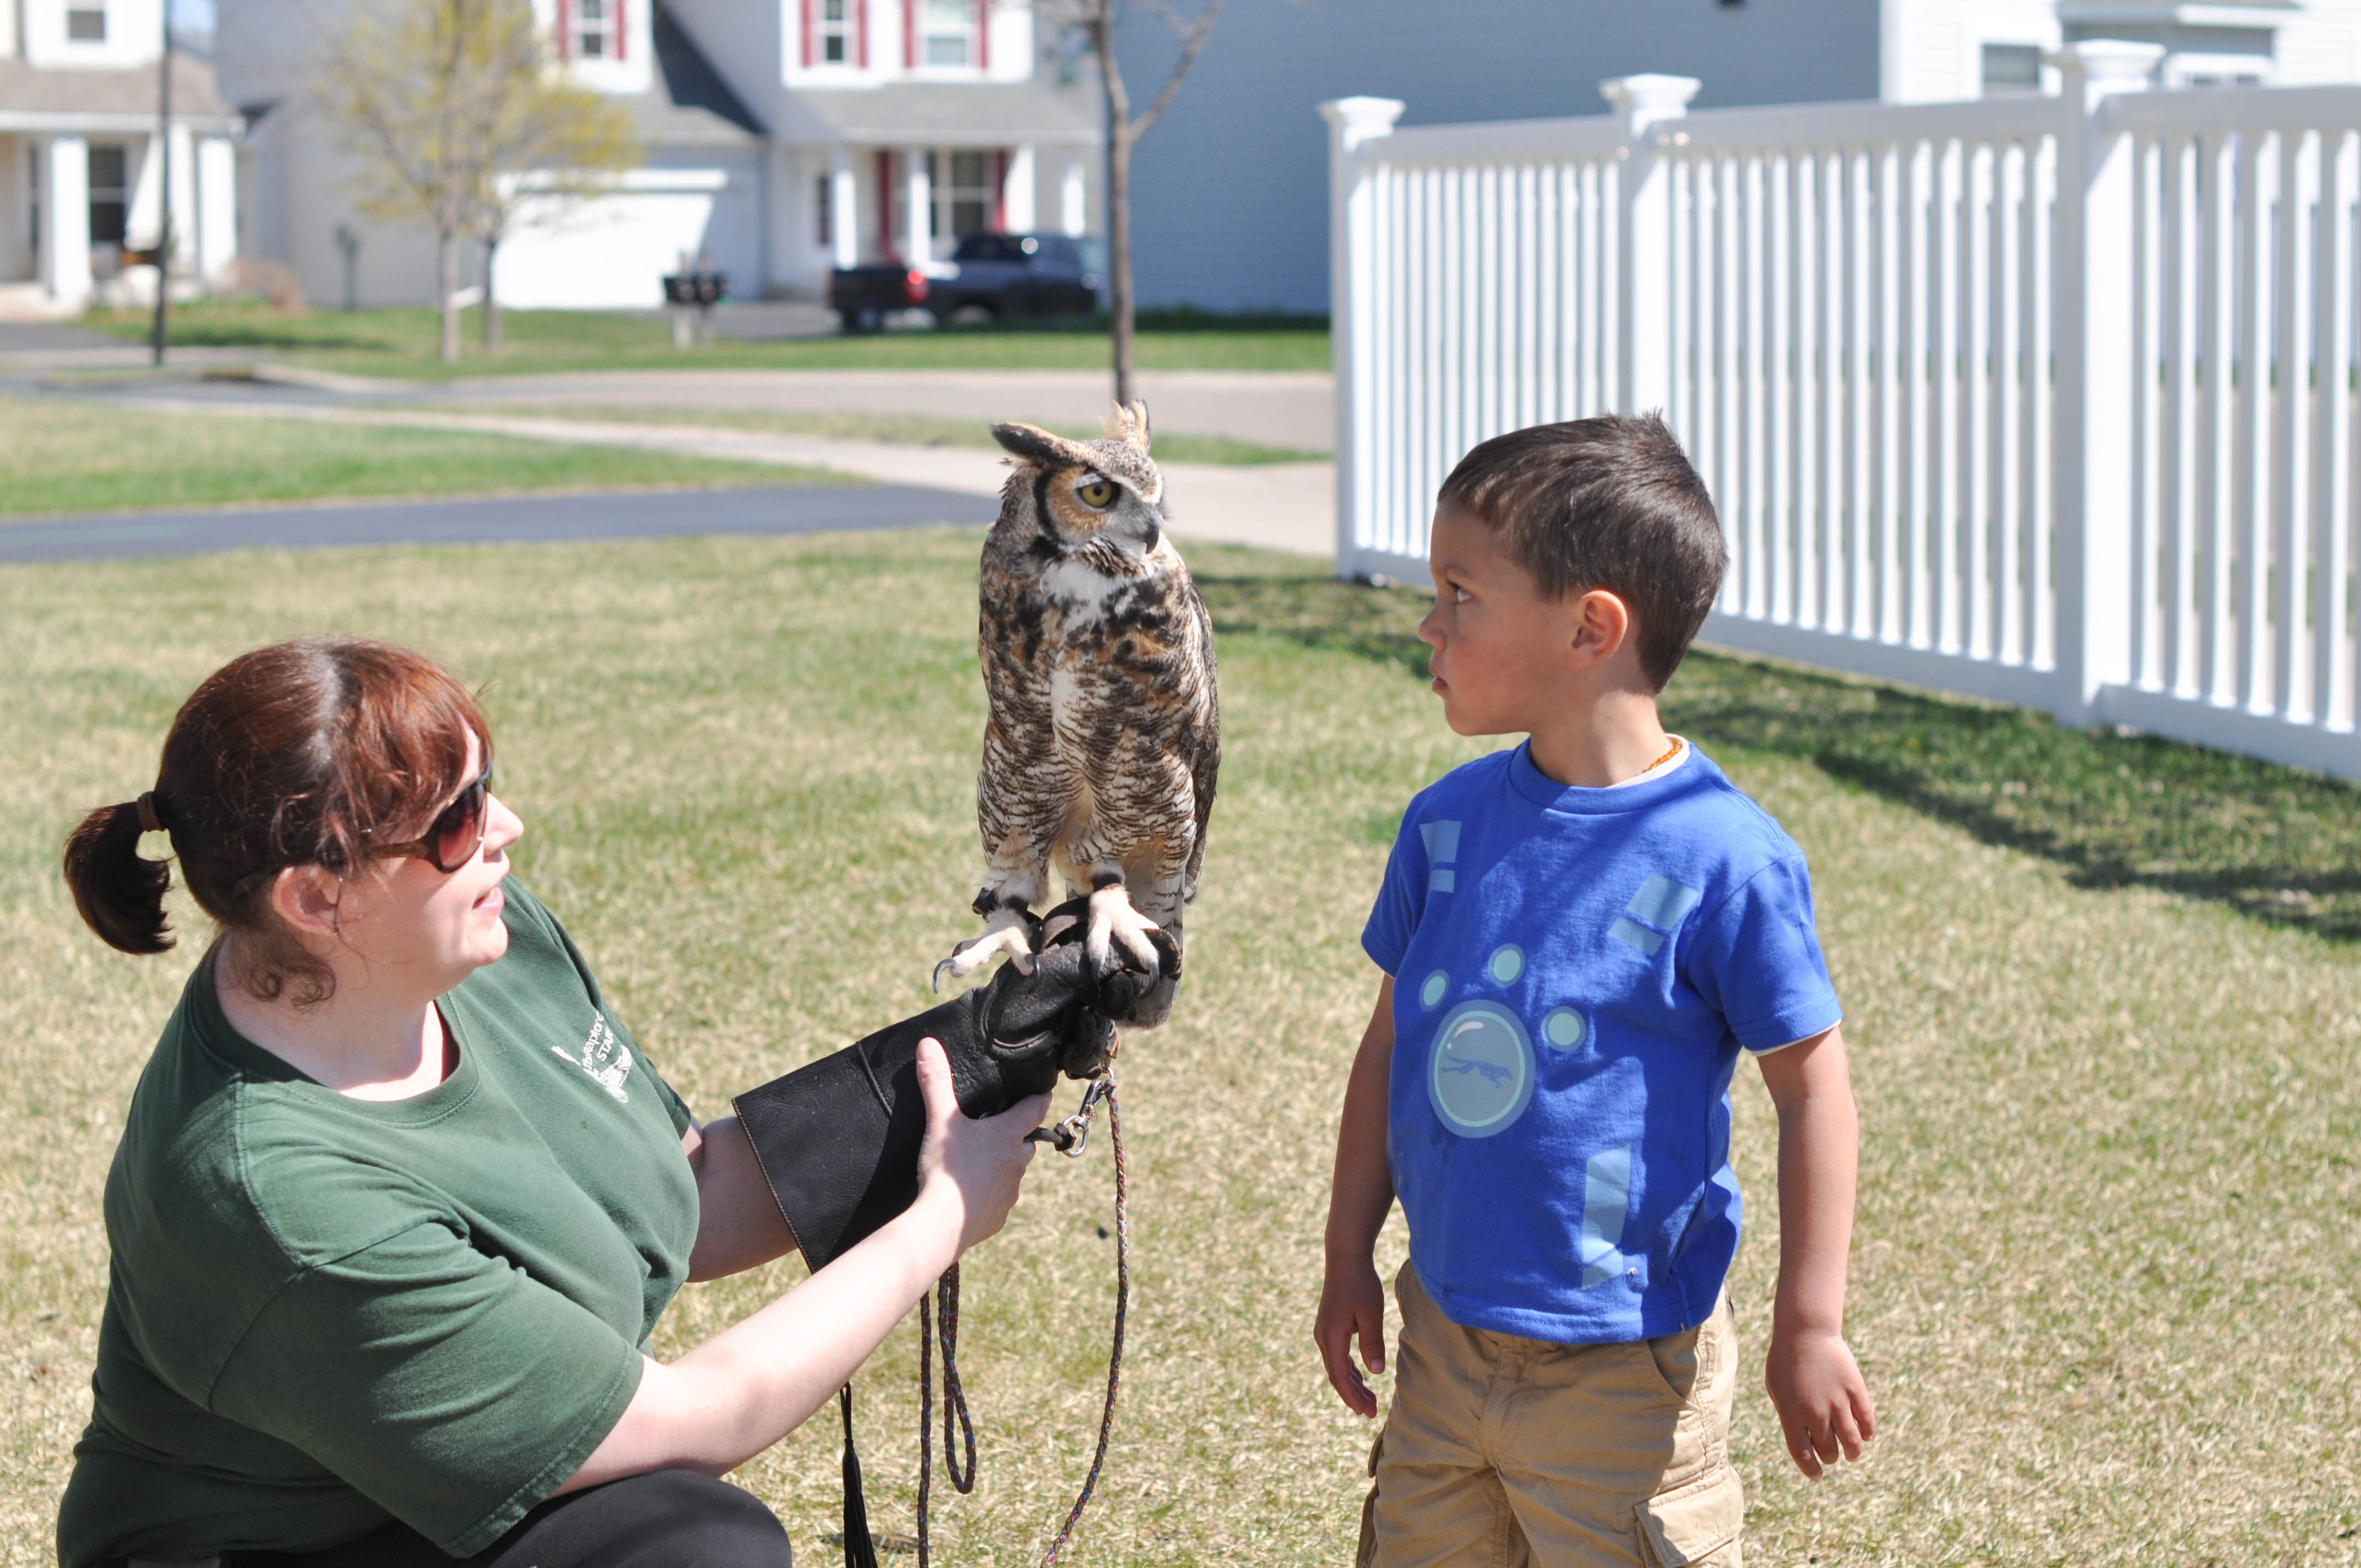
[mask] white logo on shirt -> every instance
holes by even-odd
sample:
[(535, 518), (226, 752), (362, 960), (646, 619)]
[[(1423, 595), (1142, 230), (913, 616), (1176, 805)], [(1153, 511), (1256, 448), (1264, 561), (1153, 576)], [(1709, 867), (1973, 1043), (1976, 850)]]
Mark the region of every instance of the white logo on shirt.
[(553, 1054), (581, 1068), (618, 1103), (629, 1102), (623, 1084), (632, 1069), (633, 1058), (611, 1030), (603, 1015), (595, 1017), (589, 1035), (579, 1049), (578, 1058), (561, 1047), (552, 1046)]

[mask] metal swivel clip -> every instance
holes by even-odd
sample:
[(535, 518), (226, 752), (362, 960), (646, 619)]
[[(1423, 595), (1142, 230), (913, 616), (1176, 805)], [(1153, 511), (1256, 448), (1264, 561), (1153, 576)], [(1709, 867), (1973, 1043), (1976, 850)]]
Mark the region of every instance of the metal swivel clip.
[(1075, 1113), (1052, 1126), (1034, 1129), (1027, 1135), (1027, 1141), (1051, 1143), (1060, 1154), (1078, 1158), (1086, 1149), (1093, 1113), (1097, 1105), (1115, 1088), (1112, 1073), (1103, 1073), (1090, 1080)]

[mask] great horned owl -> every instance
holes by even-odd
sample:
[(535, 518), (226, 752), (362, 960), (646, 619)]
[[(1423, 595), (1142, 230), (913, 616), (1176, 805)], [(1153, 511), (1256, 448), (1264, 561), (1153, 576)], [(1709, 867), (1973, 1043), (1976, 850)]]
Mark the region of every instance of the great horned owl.
[(1178, 963), (1160, 964), (1149, 931), (1159, 927), (1180, 951), (1184, 905), (1196, 894), (1220, 758), (1216, 675), (1210, 620), (1187, 569), (1162, 527), (1162, 476), (1150, 456), (1147, 407), (1140, 402), (1113, 411), (1106, 439), (1077, 443), (1027, 424), (997, 424), (992, 434), (1014, 457), (1000, 514), (982, 552), (980, 651), (989, 705), (979, 789), (979, 820), (989, 872), (973, 907), (986, 921), (983, 935), (960, 944), (935, 973), (967, 976), (999, 953), (1028, 964), (1038, 936), (1031, 907), (1049, 901), (1053, 868), (1073, 894), (1089, 891), (1086, 952), (1103, 974), (1123, 965), (1117, 948), (1154, 976), (1123, 1022), (1152, 1027), (1169, 1014), (1178, 981)]

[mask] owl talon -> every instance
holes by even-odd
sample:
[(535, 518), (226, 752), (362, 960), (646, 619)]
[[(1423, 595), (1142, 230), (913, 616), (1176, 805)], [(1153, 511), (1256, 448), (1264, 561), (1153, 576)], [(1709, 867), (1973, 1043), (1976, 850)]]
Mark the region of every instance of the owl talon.
[(1159, 975), (1162, 968), (1157, 948), (1149, 935), (1161, 929), (1133, 907), (1126, 891), (1120, 883), (1098, 890), (1090, 896), (1085, 950), (1093, 971), (1106, 975), (1123, 965), (1113, 955), (1116, 946), (1150, 980)]
[(952, 954), (935, 966), (931, 985), (939, 992), (945, 974), (962, 980), (984, 967), (993, 958), (1005, 955), (1020, 974), (1030, 976), (1035, 969), (1032, 929), (1027, 915), (1022, 910), (994, 915), (983, 934), (956, 944)]

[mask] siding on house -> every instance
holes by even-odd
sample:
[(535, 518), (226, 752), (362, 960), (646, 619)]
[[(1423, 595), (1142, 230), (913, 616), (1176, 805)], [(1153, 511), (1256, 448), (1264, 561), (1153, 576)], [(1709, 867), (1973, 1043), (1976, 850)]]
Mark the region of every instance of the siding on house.
[[(1403, 126), (1605, 113), (1596, 84), (1600, 79), (1652, 71), (1702, 79), (1695, 107), (1872, 98), (1880, 95), (1879, 0), (1458, 0), (1449, 5), (1373, 0), (1230, 0), (1206, 49), (1167, 115), (1141, 141), (1135, 155), (1136, 274), (1143, 303), (1323, 312), (1328, 304), (1327, 128), (1315, 109), (1320, 101), (1362, 93), (1404, 100)], [(1168, 32), (1142, 9), (1129, 12), (1118, 49), (1136, 104), (1145, 104), (1161, 82), (1176, 50)]]
[(1883, 0), (1882, 26), (1885, 36), (1885, 67), (1879, 96), (1889, 102), (1906, 103), (1955, 101), (1981, 96), (1983, 45), (2037, 45), (2046, 50), (2058, 49), (2062, 34), (2054, 0)]
[(2361, 5), (2352, 0), (2313, 0), (2303, 9), (2286, 16), (2278, 31), (2275, 82), (2285, 85), (2307, 85), (2361, 81)]

